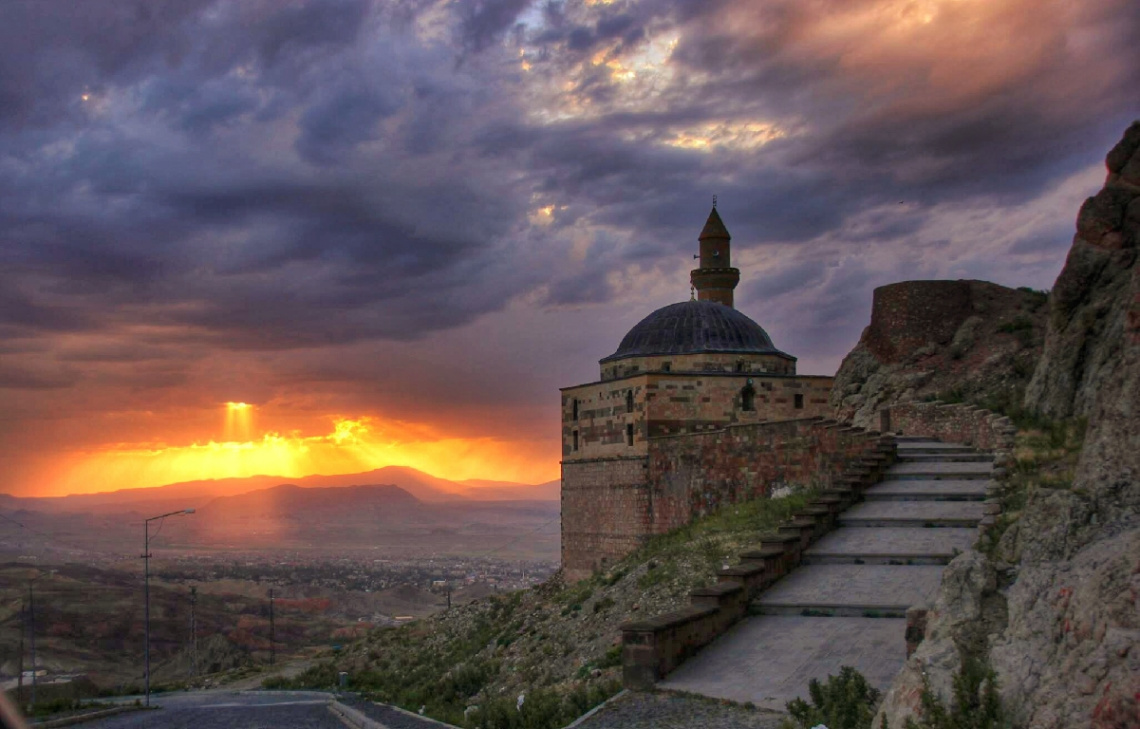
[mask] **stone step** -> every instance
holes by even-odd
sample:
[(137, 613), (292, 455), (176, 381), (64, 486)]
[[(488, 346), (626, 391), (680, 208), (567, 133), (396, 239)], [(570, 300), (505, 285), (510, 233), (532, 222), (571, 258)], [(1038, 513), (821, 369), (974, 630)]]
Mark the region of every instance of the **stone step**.
[(839, 523), (846, 527), (976, 527), (984, 515), (984, 503), (976, 501), (906, 501), (890, 500), (886, 501), (870, 501), (858, 504), (839, 515)]
[(750, 702), (761, 708), (783, 712), (787, 702), (798, 697), (808, 700), (808, 684), (813, 679), (824, 680), (828, 674), (837, 674), (840, 666), (848, 665), (857, 669), (876, 688), (884, 693), (905, 661), (905, 620), (877, 618), (827, 618), (768, 616), (746, 618), (681, 666), (658, 684), (659, 688), (688, 692), (741, 703)]
[(932, 600), (941, 579), (942, 566), (897, 566), (842, 564), (803, 565), (780, 580), (751, 603), (750, 610), (753, 614), (772, 615), (799, 615), (807, 617), (904, 617), (907, 607)]
[(896, 449), (898, 453), (953, 453), (972, 452), (976, 451), (972, 447), (953, 443), (945, 443), (937, 441), (925, 441), (909, 442), (901, 441), (896, 443)]
[(919, 480), (890, 480), (881, 482), (864, 491), (864, 500), (869, 501), (881, 501), (958, 500), (979, 501), (986, 498), (987, 489), (993, 482), (979, 479), (971, 480)]
[(889, 480), (912, 479), (926, 480), (945, 479), (957, 480), (980, 479), (991, 479), (993, 468), (992, 463), (922, 463), (902, 462), (894, 465), (887, 470), (885, 476)]
[(903, 435), (894, 436), (896, 443), (900, 445), (920, 443), (924, 444), (931, 443), (941, 443), (936, 439), (925, 436)]
[(898, 457), (899, 462), (906, 463), (949, 463), (972, 462), (992, 462), (994, 458), (993, 454), (973, 452), (957, 452), (955, 453), (900, 453)]
[(828, 534), (804, 552), (802, 564), (831, 564), (946, 565), (957, 553), (968, 550), (978, 537), (974, 528), (948, 528), (932, 529), (917, 527), (886, 528), (841, 528)]

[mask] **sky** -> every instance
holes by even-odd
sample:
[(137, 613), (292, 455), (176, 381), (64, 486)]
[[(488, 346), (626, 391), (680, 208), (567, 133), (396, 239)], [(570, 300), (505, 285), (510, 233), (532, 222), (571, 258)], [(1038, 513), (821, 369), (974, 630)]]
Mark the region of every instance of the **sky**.
[(1140, 4), (1131, 0), (568, 0), (8, 0), (0, 5), (0, 493), (54, 495), (235, 475), (347, 473), (407, 464), (442, 477), (542, 482), (559, 477), (559, 387), (592, 381), (626, 330), (657, 307), (686, 299), (697, 237), (715, 194), (743, 277), (735, 299), (808, 374), (832, 374), (868, 321), (873, 287), (908, 278), (981, 278), (1012, 286), (1050, 287), (1064, 262), (1079, 204), (1103, 184), (1103, 157), (1140, 111)]

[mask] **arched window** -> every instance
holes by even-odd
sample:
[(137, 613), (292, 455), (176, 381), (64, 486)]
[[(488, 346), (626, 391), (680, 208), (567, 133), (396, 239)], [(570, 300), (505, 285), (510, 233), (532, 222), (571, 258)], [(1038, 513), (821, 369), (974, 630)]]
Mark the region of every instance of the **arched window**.
[(634, 398), (633, 391), (629, 390), (626, 394), (626, 412), (630, 413), (634, 412)]
[(755, 390), (751, 383), (747, 383), (742, 389), (741, 394), (742, 410), (747, 411), (755, 411)]

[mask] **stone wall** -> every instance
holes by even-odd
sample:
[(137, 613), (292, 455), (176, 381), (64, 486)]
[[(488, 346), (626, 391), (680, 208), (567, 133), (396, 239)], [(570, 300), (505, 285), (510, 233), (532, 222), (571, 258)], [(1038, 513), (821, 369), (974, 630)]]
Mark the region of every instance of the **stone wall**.
[[(695, 432), (722, 428), (726, 425), (830, 416), (829, 398), (832, 378), (809, 376), (784, 377), (742, 374), (715, 376), (685, 376), (649, 375), (646, 390), (647, 410), (650, 437)], [(754, 410), (744, 410), (744, 389), (750, 385), (752, 389)], [(798, 394), (801, 407), (797, 407)]]
[(562, 565), (568, 580), (581, 579), (630, 553), (652, 535), (665, 533), (725, 504), (767, 496), (774, 487), (789, 483), (813, 483), (825, 486), (877, 446), (877, 434), (817, 418), (739, 425), (709, 432), (648, 439), (648, 456), (562, 461)]
[[(647, 453), (646, 438), (718, 429), (733, 424), (828, 416), (830, 412), (829, 398), (832, 378), (821, 376), (786, 376), (749, 373), (731, 374), (649, 373), (638, 376), (565, 388), (562, 392), (562, 449), (564, 461), (643, 455)], [(744, 389), (751, 386), (753, 410), (745, 410)], [(628, 443), (630, 425), (634, 442)]]
[(567, 579), (571, 581), (587, 577), (595, 570), (604, 569), (605, 565), (635, 550), (650, 532), (651, 505), (645, 457), (628, 457), (573, 462), (563, 461), (562, 468), (561, 508), (561, 534), (562, 566)]
[(945, 344), (950, 342), (961, 324), (974, 313), (969, 281), (932, 280), (928, 281), (907, 281), (880, 287), (874, 290), (871, 324), (865, 337), (869, 349), (881, 362), (892, 363), (901, 360), (903, 356), (930, 343)]
[(882, 410), (880, 427), (886, 431), (901, 435), (927, 436), (946, 442), (968, 445), (982, 450), (1007, 451), (1013, 448), (1016, 430), (1009, 418), (975, 406), (960, 403), (948, 404), (937, 402), (911, 402), (893, 405)]
[(796, 375), (796, 358), (786, 354), (722, 353), (700, 353), (639, 357), (631, 357), (602, 365), (601, 374), (603, 382), (649, 372), (726, 373), (763, 373), (789, 375)]
[[(623, 457), (646, 454), (646, 388), (648, 383), (645, 376), (607, 383), (595, 383), (564, 389), (562, 393), (562, 452), (564, 460)], [(634, 429), (634, 443), (631, 447), (627, 441), (627, 428), (632, 425)], [(631, 393), (634, 399), (630, 411), (628, 397)], [(577, 433), (577, 448), (575, 448), (575, 433)], [(577, 407), (577, 419), (573, 416)]]
[(664, 533), (711, 512), (725, 504), (767, 496), (773, 488), (789, 483), (812, 484), (826, 487), (854, 460), (875, 444), (877, 434), (842, 426), (834, 421), (807, 419), (733, 426), (708, 433), (651, 439), (648, 460), (652, 514), (650, 522), (652, 533)]

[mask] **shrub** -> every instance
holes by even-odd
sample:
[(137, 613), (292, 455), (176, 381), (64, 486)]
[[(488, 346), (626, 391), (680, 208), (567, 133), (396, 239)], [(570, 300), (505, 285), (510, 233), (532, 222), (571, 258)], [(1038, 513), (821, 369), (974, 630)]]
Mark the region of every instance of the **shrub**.
[(880, 692), (871, 686), (863, 676), (852, 667), (843, 666), (838, 676), (829, 675), (825, 685), (813, 678), (809, 684), (810, 704), (798, 698), (786, 704), (786, 708), (793, 720), (785, 722), (785, 727), (807, 729), (823, 724), (830, 729), (870, 729)]
[(933, 691), (925, 680), (921, 699), (922, 715), (919, 723), (908, 718), (905, 729), (1007, 729), (1013, 725), (1006, 716), (997, 692), (997, 684), (995, 672), (986, 662), (971, 658), (964, 661), (962, 668), (953, 678), (953, 696), (951, 705), (948, 709), (938, 695)]

